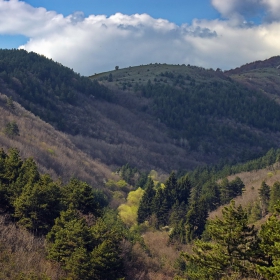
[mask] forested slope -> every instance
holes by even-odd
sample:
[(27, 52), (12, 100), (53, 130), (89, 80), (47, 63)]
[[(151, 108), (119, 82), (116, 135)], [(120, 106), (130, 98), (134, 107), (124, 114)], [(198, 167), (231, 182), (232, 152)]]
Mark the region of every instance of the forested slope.
[[(218, 69), (216, 71), (188, 65), (175, 65), (153, 64), (116, 70), (90, 77), (113, 89), (123, 90), (129, 92), (139, 100), (148, 100), (142, 110), (150, 114), (160, 122), (167, 126), (167, 133), (172, 137), (176, 143), (191, 153), (195, 151), (204, 156), (205, 160), (211, 158), (212, 162), (219, 159), (244, 160), (251, 158), (266, 151), (270, 148), (279, 146), (278, 139), (279, 129), (278, 125), (279, 113), (279, 104), (276, 100), (263, 93), (267, 80), (261, 81), (254, 87), (241, 82), (241, 78), (237, 78), (230, 72), (224, 73)], [(270, 71), (274, 73), (274, 84), (279, 84), (278, 71), (275, 64), (269, 63)], [(279, 90), (275, 88), (274, 93)], [(263, 64), (260, 69), (264, 68)]]
[[(268, 83), (263, 82), (254, 88), (242, 83), (231, 73), (224, 73), (220, 70), (204, 69), (196, 66), (156, 64), (121, 69), (93, 76), (89, 79), (76, 74), (72, 70), (42, 56), (21, 50), (0, 50), (0, 78), (1, 92), (52, 125), (58, 130), (67, 133), (73, 144), (93, 159), (97, 159), (114, 169), (127, 163), (146, 171), (154, 169), (169, 173), (172, 169), (179, 170), (187, 170), (206, 163), (216, 163), (222, 161), (236, 162), (246, 160), (263, 154), (273, 147), (279, 147), (280, 115), (279, 104), (265, 88), (261, 91), (263, 85)], [(275, 78), (278, 70), (275, 63), (269, 66)], [(273, 95), (277, 96), (278, 88), (275, 86)], [(280, 84), (278, 80), (273, 79), (274, 86)]]

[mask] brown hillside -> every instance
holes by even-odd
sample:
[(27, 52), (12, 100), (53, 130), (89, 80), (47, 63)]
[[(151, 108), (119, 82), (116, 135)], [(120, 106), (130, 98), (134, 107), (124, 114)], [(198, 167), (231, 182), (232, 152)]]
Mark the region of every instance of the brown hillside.
[[(98, 161), (93, 159), (77, 148), (71, 141), (68, 136), (56, 130), (51, 126), (21, 107), (18, 103), (14, 102), (15, 109), (9, 109), (7, 105), (7, 97), (0, 93), (0, 146), (6, 150), (12, 147), (19, 149), (22, 158), (33, 157), (38, 165), (40, 172), (49, 174), (54, 178), (61, 178), (68, 181), (73, 176), (74, 176), (86, 181), (96, 187), (101, 187), (105, 178), (112, 178), (111, 171), (106, 166)], [(9, 123), (14, 121), (18, 126), (20, 136), (8, 137), (4, 132), (5, 126)]]

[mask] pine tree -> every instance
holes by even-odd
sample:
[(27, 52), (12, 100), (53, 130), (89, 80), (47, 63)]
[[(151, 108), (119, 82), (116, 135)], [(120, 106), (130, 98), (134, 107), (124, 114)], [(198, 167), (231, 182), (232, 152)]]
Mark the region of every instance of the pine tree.
[(190, 206), (188, 211), (186, 215), (186, 223), (187, 231), (186, 235), (187, 237), (187, 241), (192, 241), (192, 240), (201, 236), (205, 228), (206, 221), (208, 216), (208, 212), (206, 203), (204, 199), (200, 199), (199, 201), (194, 201)]
[(185, 224), (183, 220), (181, 220), (175, 225), (170, 235), (169, 236), (169, 242), (172, 243), (179, 242), (177, 243), (185, 244), (186, 242), (186, 231)]
[(11, 138), (15, 138), (13, 137), (18, 136), (20, 135), (19, 133), (19, 129), (17, 123), (14, 121), (7, 123), (4, 129), (4, 131), (5, 135), (6, 135)]
[(69, 183), (62, 188), (62, 197), (63, 203), (66, 208), (72, 203), (75, 208), (79, 210), (83, 213), (86, 214), (91, 213), (97, 216), (100, 215), (100, 210), (97, 202), (94, 196), (94, 192), (92, 187), (85, 182), (80, 181), (76, 178), (72, 178)]
[(13, 99), (11, 96), (7, 98), (6, 103), (7, 107), (11, 110), (14, 110), (15, 108), (14, 101), (13, 103)]
[(49, 175), (42, 175), (37, 183), (33, 184), (30, 183), (25, 185), (23, 190), (19, 197), (16, 198), (13, 205), (15, 209), (14, 216), (19, 219), (19, 223), (28, 229), (33, 231), (37, 233), (45, 233), (51, 228), (54, 223), (54, 219), (58, 216), (61, 209), (61, 205), (60, 203), (61, 197), (60, 188), (56, 183), (52, 181)]
[(71, 204), (70, 207), (67, 211), (61, 211), (60, 217), (56, 218), (55, 223), (50, 232), (47, 235), (48, 247), (48, 258), (60, 263), (64, 269), (75, 277), (79, 276), (87, 277), (81, 279), (91, 279), (90, 260), (90, 256), (89, 252), (94, 248), (93, 241), (90, 229), (83, 218), (80, 218), (78, 213)]
[(262, 216), (263, 217), (268, 213), (268, 209), (270, 197), (270, 187), (263, 181), (259, 190), (260, 204), (261, 204)]
[(176, 201), (178, 193), (177, 192), (177, 180), (176, 176), (174, 172), (171, 172), (171, 173), (165, 184), (164, 193), (164, 198), (166, 199), (168, 210), (170, 210), (172, 206)]
[(124, 276), (124, 272), (123, 265), (122, 261), (120, 257), (120, 249), (118, 243), (113, 240), (107, 239), (100, 244), (96, 247), (94, 249), (90, 254), (91, 258), (91, 268), (93, 271), (93, 278), (90, 279), (99, 280), (114, 280)]
[(274, 208), (274, 213), (261, 228), (260, 232), (261, 244), (260, 246), (266, 256), (266, 263), (258, 266), (258, 270), (265, 279), (278, 280), (280, 273), (280, 202), (278, 201)]
[(254, 226), (248, 226), (248, 220), (246, 212), (242, 208), (241, 206), (236, 207), (234, 201), (232, 201), (229, 207), (225, 207), (223, 211), (223, 215), (222, 219), (218, 218), (209, 222), (207, 229), (207, 233), (212, 240), (209, 242), (205, 242), (200, 240), (196, 241), (193, 250), (193, 254), (189, 254), (185, 253), (184, 255), (190, 266), (194, 265), (199, 270), (190, 271), (190, 274), (194, 277), (191, 279), (227, 279), (225, 277), (238, 277), (235, 279), (243, 279), (243, 277), (255, 276), (255, 265), (263, 262), (261, 260), (263, 256), (259, 247), (260, 241), (254, 228)]
[(146, 220), (152, 215), (153, 211), (153, 204), (154, 198), (156, 193), (154, 189), (154, 183), (152, 179), (150, 178), (148, 178), (148, 180), (145, 186), (145, 191), (143, 196), (140, 202), (137, 214), (137, 221), (138, 223), (142, 223)]
[(243, 189), (245, 186), (241, 179), (238, 177), (237, 177), (232, 181), (231, 181), (229, 185), (230, 185), (230, 197), (231, 199), (237, 197), (235, 196), (239, 196), (242, 195)]
[(274, 183), (271, 189), (270, 196), (269, 206), (269, 210), (270, 212), (274, 212), (274, 207), (276, 204), (279, 199), (280, 201), (280, 181), (279, 183), (278, 181)]
[(183, 201), (186, 204), (188, 204), (192, 187), (191, 183), (189, 179), (188, 175), (186, 175), (182, 177), (177, 181), (176, 191), (175, 196), (179, 203), (180, 205)]
[(230, 200), (231, 199), (230, 190), (230, 186), (229, 182), (227, 178), (224, 178), (221, 183), (220, 186), (220, 197), (221, 205), (227, 204)]

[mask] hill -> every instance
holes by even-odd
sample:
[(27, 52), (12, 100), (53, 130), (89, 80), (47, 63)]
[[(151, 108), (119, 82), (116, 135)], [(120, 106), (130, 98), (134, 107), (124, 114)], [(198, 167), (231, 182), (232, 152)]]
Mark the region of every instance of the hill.
[[(111, 170), (105, 165), (93, 159), (80, 150), (76, 148), (67, 135), (54, 129), (53, 127), (22, 107), (21, 105), (14, 101), (7, 103), (9, 99), (4, 94), (0, 94), (0, 125), (1, 129), (0, 134), (0, 144), (1, 148), (7, 151), (11, 148), (16, 148), (20, 151), (20, 155), (24, 158), (32, 157), (38, 165), (40, 172), (50, 174), (55, 179), (59, 178), (66, 182), (73, 176), (84, 180), (97, 187), (102, 187), (104, 178), (113, 178)], [(10, 124), (15, 124), (18, 129), (18, 134), (10, 134), (7, 130)]]
[[(267, 79), (253, 87), (241, 81), (240, 74), (237, 79), (235, 74), (228, 72), (224, 73), (218, 69), (216, 71), (188, 65), (151, 64), (120, 69), (92, 76), (90, 78), (98, 81), (112, 90), (127, 93), (139, 103), (146, 102), (142, 109), (167, 127), (166, 134), (174, 139), (174, 143), (188, 151), (188, 158), (193, 157), (203, 162), (216, 162), (226, 159), (230, 161), (243, 161), (261, 154), (270, 147), (278, 147), (279, 126), (275, 126), (278, 115), (279, 105), (274, 98), (269, 98), (264, 92)], [(277, 70), (273, 63), (269, 68), (276, 78)], [(279, 81), (273, 82), (278, 85)]]
[[(262, 75), (265, 80), (256, 86), (248, 84), (246, 73), (226, 72), (187, 65), (149, 64), (97, 74), (87, 78), (76, 74), (72, 70), (42, 56), (21, 50), (0, 50), (0, 80), (1, 92), (46, 122), (52, 125), (56, 130), (64, 133), (77, 151), (81, 151), (89, 157), (106, 165), (113, 170), (127, 163), (142, 170), (154, 169), (168, 174), (171, 170), (189, 170), (202, 165), (211, 163), (244, 161), (263, 154), (272, 147), (279, 147), (280, 117), (280, 107), (276, 98), (280, 81), (277, 80), (277, 62), (262, 62), (270, 68), (263, 68), (261, 62), (256, 64), (254, 71), (266, 71), (267, 75)], [(273, 82), (274, 91), (268, 90), (265, 86), (271, 88)]]

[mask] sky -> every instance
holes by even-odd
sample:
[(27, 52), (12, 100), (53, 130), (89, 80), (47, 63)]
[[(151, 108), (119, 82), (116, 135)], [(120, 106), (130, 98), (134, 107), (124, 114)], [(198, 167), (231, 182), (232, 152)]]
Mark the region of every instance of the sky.
[(24, 1), (14, 0), (0, 0), (0, 48), (19, 48), (45, 55), (83, 75), (88, 75), (113, 70), (117, 65), (121, 68), (152, 63), (187, 64), (216, 69), (228, 70), (256, 60), (263, 60), (280, 54), (280, 0), (107, 0), (28, 0)]

